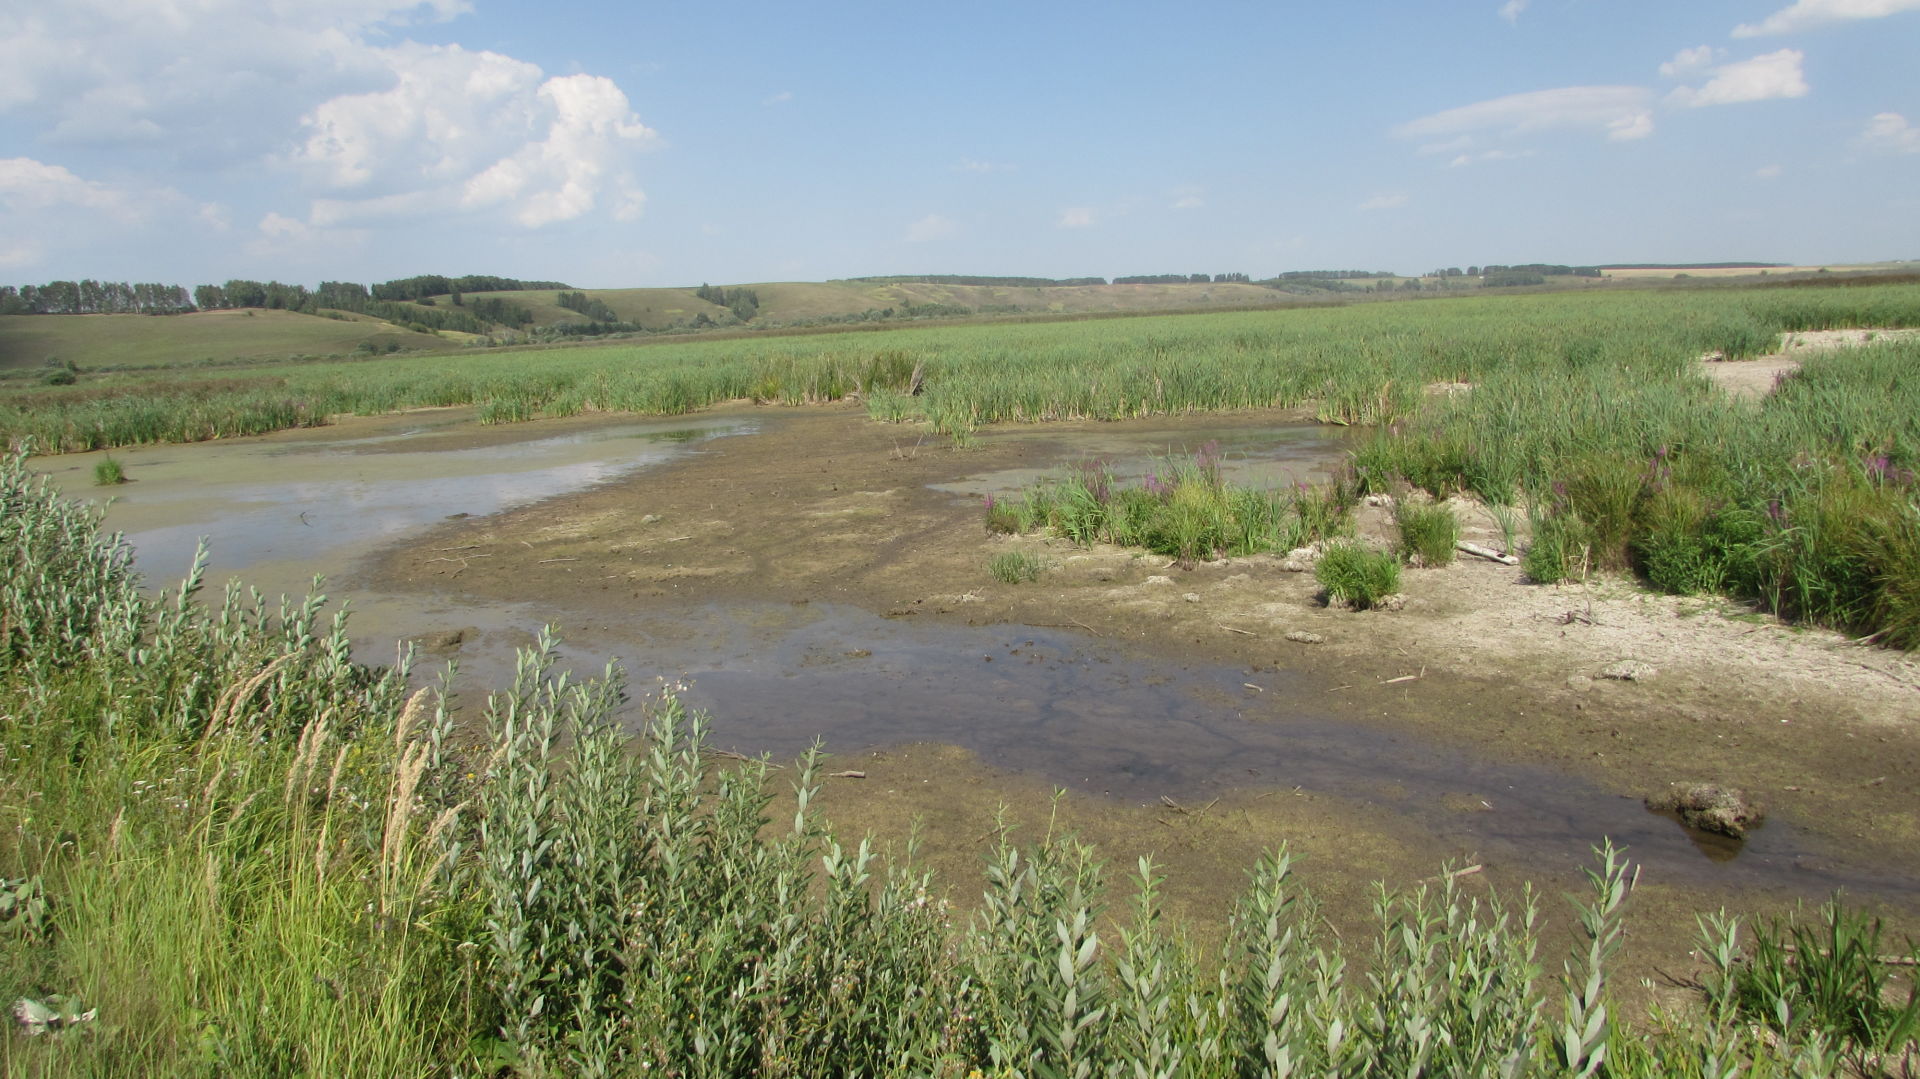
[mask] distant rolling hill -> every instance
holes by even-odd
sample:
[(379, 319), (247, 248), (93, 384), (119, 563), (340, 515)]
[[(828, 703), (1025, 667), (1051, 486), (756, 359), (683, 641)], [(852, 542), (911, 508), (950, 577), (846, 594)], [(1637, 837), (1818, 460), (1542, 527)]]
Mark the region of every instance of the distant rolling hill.
[[(728, 292), (749, 289), (759, 300), (758, 314), (746, 326), (772, 328), (853, 320), (868, 314), (887, 322), (930, 317), (972, 318), (1031, 314), (1165, 311), (1197, 308), (1275, 305), (1300, 298), (1262, 287), (1242, 283), (1054, 286), (1033, 287), (937, 284), (876, 279), (855, 279), (824, 282), (775, 282), (720, 286)], [(703, 314), (711, 325), (742, 326), (729, 309), (701, 298), (694, 288), (580, 289), (615, 312), (623, 320), (654, 331), (693, 327)], [(492, 296), (528, 309), (538, 326), (587, 321), (584, 315), (557, 305), (557, 290), (467, 293), (466, 302)]]
[(435, 335), (418, 333), (369, 316), (346, 314), (330, 317), (264, 309), (208, 311), (166, 316), (127, 314), (93, 315), (0, 315), (0, 370), (40, 367), (50, 359), (91, 369), (249, 359), (282, 359), (299, 354), (320, 356), (395, 349), (448, 349), (460, 347), (471, 335)]

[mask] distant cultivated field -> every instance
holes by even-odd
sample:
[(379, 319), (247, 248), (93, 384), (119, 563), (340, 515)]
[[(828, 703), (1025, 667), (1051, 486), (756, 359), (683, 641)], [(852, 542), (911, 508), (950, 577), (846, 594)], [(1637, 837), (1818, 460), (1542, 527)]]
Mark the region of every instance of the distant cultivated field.
[(1603, 275), (1609, 278), (1630, 279), (1670, 279), (1678, 275), (1696, 278), (1744, 277), (1765, 274), (1770, 276), (1816, 272), (1823, 270), (1838, 273), (1888, 269), (1886, 265), (1847, 265), (1831, 264), (1823, 266), (1818, 265), (1757, 268), (1730, 267), (1685, 269), (1670, 267), (1634, 267), (1603, 270)]
[(350, 315), (343, 320), (274, 310), (223, 310), (169, 316), (127, 315), (29, 315), (0, 317), (0, 369), (38, 367), (52, 357), (84, 368), (165, 365), (236, 359), (283, 359), (289, 356), (347, 354), (365, 342), (382, 349), (390, 342), (403, 349), (438, 349), (458, 347), (456, 341), (402, 330), (383, 321)]

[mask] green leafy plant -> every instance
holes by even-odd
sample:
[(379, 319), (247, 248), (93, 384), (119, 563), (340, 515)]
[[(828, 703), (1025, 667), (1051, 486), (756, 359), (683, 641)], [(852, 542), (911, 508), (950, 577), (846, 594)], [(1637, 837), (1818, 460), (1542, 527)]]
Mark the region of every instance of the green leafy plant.
[(1426, 567), (1446, 566), (1453, 561), (1460, 531), (1459, 522), (1452, 509), (1443, 503), (1415, 501), (1404, 497), (1395, 501), (1394, 518), (1398, 534), (1398, 553), (1404, 561)]
[(1356, 610), (1364, 610), (1380, 605), (1383, 600), (1399, 591), (1401, 566), (1391, 552), (1374, 550), (1351, 540), (1328, 544), (1315, 564), (1315, 575), (1330, 603), (1349, 606)]
[(112, 486), (127, 482), (122, 462), (108, 454), (95, 464), (93, 472), (95, 486)]

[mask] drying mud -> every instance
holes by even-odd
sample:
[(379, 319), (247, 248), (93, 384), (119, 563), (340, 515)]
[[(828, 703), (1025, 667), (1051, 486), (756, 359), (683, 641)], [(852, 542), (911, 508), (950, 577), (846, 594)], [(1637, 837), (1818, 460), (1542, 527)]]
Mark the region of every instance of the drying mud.
[[(1195, 564), (983, 530), (981, 499), (1082, 459), (1179, 453), (1211, 440), (1262, 458), (1268, 483), (1314, 482), (1341, 459), (1340, 433), (1273, 412), (986, 430), (963, 450), (911, 427), (873, 423), (858, 406), (780, 409), (733, 406), (628, 435), (670, 451), (535, 499), (478, 488), (423, 505), (417, 524), (331, 557), (332, 591), (352, 596), (374, 656), (406, 637), (486, 682), (543, 621), (559, 622), (576, 664), (621, 659), (642, 695), (660, 677), (712, 712), (717, 746), (786, 760), (818, 735), (837, 756), (822, 804), (839, 830), (901, 849), (917, 833), (920, 854), (963, 899), (1006, 816), (1027, 839), (1064, 827), (1099, 845), (1117, 877), (1148, 853), (1167, 871), (1171, 906), (1216, 926), (1260, 851), (1287, 842), (1335, 926), (1364, 926), (1376, 879), (1404, 885), (1469, 866), (1468, 886), (1577, 891), (1590, 845), (1611, 836), (1643, 863), (1631, 947), (1638, 970), (1682, 975), (1698, 910), (1778, 911), (1841, 888), (1906, 931), (1920, 922), (1920, 665), (1907, 656), (1776, 623), (1724, 601), (1657, 596), (1618, 576), (1555, 588), (1527, 583), (1518, 568), (1466, 555), (1448, 567), (1406, 571), (1402, 609), (1356, 613), (1326, 607), (1311, 574), (1267, 556)], [(587, 438), (619, 421), (591, 418), (510, 428), (475, 427), (389, 419), (325, 434), (330, 462), (348, 454), (395, 475), (425, 475), (429, 453), (479, 449), (510, 461), (539, 439)], [(1692, 831), (1644, 803), (1678, 783), (1750, 791), (1768, 815), (1743, 841)], [(1047, 565), (1036, 582), (1006, 585), (987, 572), (988, 558), (1007, 549), (1033, 553)], [(1497, 550), (1509, 537), (1482, 507), (1460, 504), (1468, 539)], [(1363, 507), (1362, 533), (1384, 536), (1389, 508)], [(313, 570), (279, 548), (259, 567)], [(129, 453), (129, 507), (139, 503), (140, 454)], [(315, 437), (309, 432), (250, 441), (268, 448)], [(89, 465), (79, 456), (49, 467), (78, 475)], [(322, 512), (282, 502), (279, 517)]]

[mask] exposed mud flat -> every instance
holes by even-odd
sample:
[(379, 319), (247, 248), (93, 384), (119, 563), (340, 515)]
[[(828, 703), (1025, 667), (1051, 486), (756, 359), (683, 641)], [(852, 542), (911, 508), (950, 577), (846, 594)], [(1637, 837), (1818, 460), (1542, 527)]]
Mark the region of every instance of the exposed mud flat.
[[(868, 779), (831, 781), (824, 806), (839, 825), (899, 842), (918, 818), (925, 855), (952, 881), (970, 888), (1002, 803), (1035, 834), (1056, 813), (1123, 866), (1150, 850), (1168, 864), (1173, 904), (1217, 920), (1260, 848), (1288, 840), (1339, 924), (1364, 923), (1370, 881), (1430, 878), (1444, 861), (1485, 866), (1472, 880), (1575, 888), (1586, 845), (1610, 833), (1647, 859), (1636, 925), (1646, 958), (1684, 953), (1697, 909), (1769, 910), (1843, 885), (1909, 926), (1920, 920), (1920, 806), (1910, 793), (1920, 747), (1920, 664), (1817, 631), (1791, 629), (1722, 603), (1653, 596), (1621, 577), (1554, 589), (1525, 583), (1518, 569), (1468, 557), (1446, 568), (1407, 571), (1404, 610), (1355, 614), (1324, 607), (1311, 577), (1266, 557), (1187, 565), (1033, 537), (987, 536), (978, 497), (1087, 456), (1178, 453), (1225, 434), (1299, 429), (1299, 414), (1262, 413), (994, 430), (964, 451), (867, 419), (857, 407), (793, 410), (734, 407), (702, 415), (701, 424), (742, 433), (674, 444), (671, 455), (597, 476), (540, 502), (434, 506), (389, 543), (372, 539), (314, 561), (276, 547), (243, 575), (292, 589), (318, 568), (353, 602), (369, 659), (390, 655), (396, 637), (416, 638), (481, 679), (546, 619), (560, 622), (582, 667), (618, 657), (645, 683), (691, 676), (690, 697), (714, 712), (719, 745), (786, 756), (822, 732)], [(391, 418), (326, 431), (331, 450), (425, 481), (433, 470), (421, 447), (513, 459), (524, 445), (616, 424), (607, 417), (501, 429), (446, 425), (396, 438)], [(1672, 782), (1717, 782), (1764, 796), (1771, 818), (1743, 845), (1689, 834), (1640, 803)], [(987, 558), (1010, 547), (1037, 552), (1050, 566), (1036, 583), (1006, 586), (986, 572)], [(1340, 449), (1336, 442), (1271, 455), (1284, 483), (1317, 478)], [(1497, 548), (1503, 540), (1492, 516), (1463, 505), (1470, 537)], [(192, 455), (198, 446), (123, 453), (138, 496), (148, 453)], [(1386, 509), (1364, 510), (1362, 531), (1384, 534)], [(81, 458), (45, 462), (70, 477), (91, 467)], [(291, 447), (313, 431), (246, 442)], [(284, 503), (281, 515), (325, 509)]]

